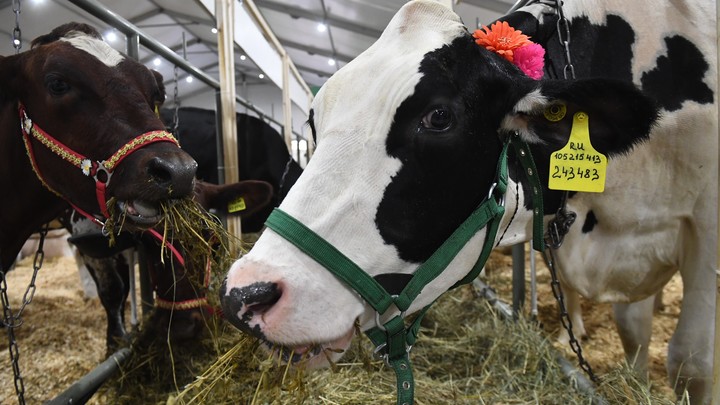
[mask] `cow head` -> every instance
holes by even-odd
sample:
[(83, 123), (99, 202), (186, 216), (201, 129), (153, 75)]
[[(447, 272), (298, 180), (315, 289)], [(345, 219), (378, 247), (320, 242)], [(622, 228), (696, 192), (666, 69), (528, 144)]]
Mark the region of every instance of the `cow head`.
[[(84, 24), (70, 23), (34, 40), (30, 51), (0, 59), (0, 74), (10, 79), (0, 83), (0, 101), (4, 128), (2, 134), (7, 153), (14, 155), (3, 159), (2, 177), (27, 176), (23, 181), (33, 188), (30, 193), (40, 194), (40, 185), (24, 151), (18, 106), (22, 104), (35, 129), (41, 129), (63, 146), (51, 148), (31, 136), (29, 151), (35, 163), (33, 169), (49, 189), (90, 214), (100, 215), (104, 208), (96, 196), (96, 182), (84, 172), (85, 168), (75, 166), (67, 160), (68, 150), (87, 158), (88, 162), (101, 162), (114, 156), (118, 159), (104, 193), (106, 200), (116, 199), (126, 216), (126, 224), (150, 225), (156, 222), (158, 202), (189, 196), (192, 192), (196, 164), (168, 135), (157, 132), (166, 129), (154, 112), (155, 106), (163, 101), (164, 93), (154, 75), (148, 68), (116, 51), (104, 42), (98, 32)], [(153, 141), (148, 134), (156, 134), (155, 139), (163, 137), (164, 141)], [(104, 181), (106, 174), (101, 171), (96, 176)]]
[[(309, 121), (317, 142), (316, 153), (280, 208), (326, 240), (390, 291), (407, 280), (489, 194), (505, 139), (514, 132), (532, 146), (539, 167), (546, 164), (550, 152), (563, 146), (570, 133), (569, 119), (554, 122), (543, 121), (543, 109), (562, 100), (571, 113), (581, 109), (597, 119), (592, 121), (593, 145), (604, 153), (626, 152), (637, 139), (646, 136), (656, 111), (632, 86), (606, 80), (564, 82), (532, 80), (506, 60), (477, 45), (456, 14), (438, 2), (422, 0), (408, 2), (391, 21), (379, 41), (329, 79), (315, 98)], [(231, 266), (221, 295), (225, 316), (239, 328), (309, 358), (309, 365), (324, 364), (323, 348), (333, 360), (350, 343), (356, 322), (363, 331), (376, 325), (376, 314), (355, 291), (271, 229), (266, 230), (251, 251)], [(486, 233), (484, 229), (471, 238), (441, 275), (426, 285), (408, 310), (408, 315), (429, 304), (467, 274), (478, 258)], [(530, 210), (524, 206), (523, 187), (509, 187), (508, 203), (519, 207), (507, 207), (500, 231), (513, 222), (513, 242), (529, 236)], [(392, 309), (377, 315), (381, 323), (400, 312)], [(552, 194), (545, 199), (550, 210), (557, 205)], [(546, 166), (539, 173), (547, 181)], [(520, 175), (511, 167), (511, 177)]]

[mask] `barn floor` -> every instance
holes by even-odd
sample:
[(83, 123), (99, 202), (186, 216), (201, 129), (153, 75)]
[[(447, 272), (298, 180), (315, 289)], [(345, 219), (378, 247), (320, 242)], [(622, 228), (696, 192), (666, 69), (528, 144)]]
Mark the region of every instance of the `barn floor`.
[[(33, 301), (26, 309), (23, 318), (25, 324), (16, 331), (21, 354), (20, 365), (24, 379), (26, 401), (30, 404), (41, 403), (57, 395), (103, 360), (105, 355), (105, 315), (99, 300), (84, 298), (73, 258), (46, 259), (37, 281), (37, 292)], [(611, 305), (583, 302), (584, 320), (590, 336), (583, 344), (583, 351), (596, 373), (601, 376), (621, 365), (623, 361), (621, 344), (614, 330)], [(653, 325), (653, 336), (650, 349), (652, 361), (650, 371), (653, 389), (670, 399), (674, 396), (667, 384), (664, 365), (666, 345), (677, 322), (682, 287), (677, 275), (664, 290), (664, 310), (656, 315)], [(538, 273), (539, 291), (539, 319), (547, 333), (555, 335), (559, 327), (554, 300), (550, 288), (548, 271), (539, 263)], [(510, 301), (511, 258), (494, 252), (488, 265), (488, 281), (504, 299)], [(7, 339), (4, 335), (0, 340), (0, 369), (4, 374), (0, 379), (0, 404), (17, 404), (7, 346)], [(25, 258), (8, 276), (11, 303), (16, 309), (32, 274), (32, 258)], [(113, 403), (109, 400), (93, 398), (91, 404)]]

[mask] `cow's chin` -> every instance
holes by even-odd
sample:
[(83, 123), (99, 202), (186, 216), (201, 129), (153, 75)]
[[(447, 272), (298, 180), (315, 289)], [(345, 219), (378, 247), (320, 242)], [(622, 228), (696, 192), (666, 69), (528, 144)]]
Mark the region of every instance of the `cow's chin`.
[(273, 357), (279, 357), (284, 363), (290, 363), (295, 366), (310, 369), (314, 369), (326, 367), (340, 359), (350, 346), (355, 333), (355, 328), (353, 327), (342, 336), (335, 340), (322, 343), (315, 343), (304, 345), (297, 345), (289, 346), (277, 344), (268, 341), (264, 341), (264, 347), (273, 353)]

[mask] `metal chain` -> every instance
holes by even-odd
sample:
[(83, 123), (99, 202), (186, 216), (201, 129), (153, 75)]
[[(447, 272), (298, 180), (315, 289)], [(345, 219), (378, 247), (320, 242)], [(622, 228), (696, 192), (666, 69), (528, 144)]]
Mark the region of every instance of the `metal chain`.
[[(564, 191), (561, 198), (561, 202), (554, 219), (550, 221), (546, 238), (546, 248), (543, 255), (551, 274), (551, 284), (553, 295), (558, 303), (559, 309), (560, 322), (569, 335), (569, 344), (578, 359), (579, 366), (596, 385), (599, 381), (598, 377), (593, 373), (592, 368), (583, 355), (581, 346), (574, 333), (571, 320), (565, 304), (564, 295), (560, 286), (555, 265), (553, 250), (559, 249), (563, 242), (565, 236), (569, 231), (576, 218), (576, 213), (566, 209), (568, 197), (568, 191)], [(558, 16), (557, 25), (558, 39), (564, 51), (565, 63), (563, 74), (565, 79), (575, 79), (576, 77), (570, 51), (570, 28), (569, 23), (564, 14), (562, 6), (562, 0), (556, 0), (555, 3)]]
[(565, 17), (562, 7), (562, 0), (556, 0), (556, 8), (558, 15), (557, 26), (558, 38), (561, 46), (563, 46), (565, 59), (566, 63), (563, 72), (564, 78), (568, 80), (568, 71), (570, 74), (570, 79), (576, 79), (575, 72), (570, 53), (570, 28), (568, 20)]
[(21, 30), (19, 25), (21, 9), (21, 0), (12, 0), (12, 11), (15, 17), (15, 26), (12, 32), (12, 40), (16, 55), (19, 53), (22, 46), (22, 35)]
[(174, 87), (173, 100), (174, 106), (172, 127), (171, 132), (175, 137), (179, 137), (178, 130), (179, 124), (179, 120), (178, 113), (180, 105), (178, 83), (179, 68), (176, 64), (174, 67)]
[(594, 383), (599, 383), (598, 377), (593, 373), (592, 368), (583, 355), (581, 346), (579, 342), (576, 338), (573, 332), (572, 323), (564, 302), (564, 295), (561, 289), (554, 263), (553, 248), (549, 247), (542, 253), (550, 271), (551, 277), (551, 285), (553, 294), (559, 305), (560, 320), (562, 325), (568, 333), (569, 337), (569, 344), (572, 350), (577, 356), (579, 365)]
[(2, 322), (7, 331), (8, 336), (10, 359), (13, 367), (14, 381), (15, 388), (19, 404), (25, 405), (24, 392), (24, 382), (21, 373), (19, 363), (20, 352), (15, 336), (14, 330), (23, 324), (22, 318), (22, 314), (24, 310), (33, 300), (36, 289), (35, 282), (39, 271), (44, 261), (44, 243), (48, 230), (49, 224), (46, 224), (39, 232), (40, 236), (38, 246), (33, 263), (33, 273), (29, 284), (23, 296), (22, 302), (17, 314), (13, 314), (8, 295), (8, 289), (6, 277), (6, 271), (0, 268), (0, 301), (2, 301), (3, 314), (3, 318)]

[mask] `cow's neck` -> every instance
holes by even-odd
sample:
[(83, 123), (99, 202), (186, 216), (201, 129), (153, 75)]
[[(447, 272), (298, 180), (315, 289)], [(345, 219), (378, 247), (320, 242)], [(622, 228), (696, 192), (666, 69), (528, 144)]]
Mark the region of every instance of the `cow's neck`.
[(11, 265), (26, 239), (42, 225), (58, 216), (67, 205), (64, 201), (45, 189), (32, 170), (29, 160), (23, 146), (19, 120), (17, 113), (17, 105), (13, 102), (6, 102), (2, 107), (0, 115), (0, 125), (3, 130), (0, 134), (0, 142), (3, 146), (3, 159), (0, 159), (0, 190), (5, 190), (4, 206), (0, 215), (0, 265), (4, 269)]

